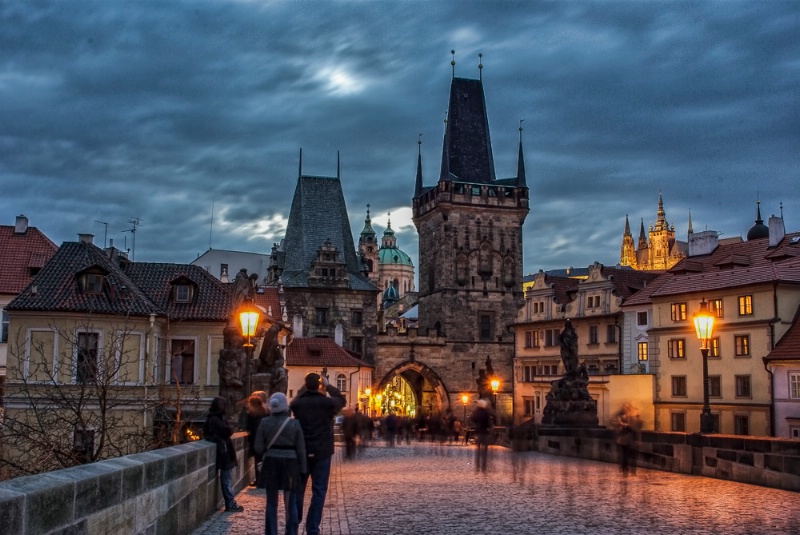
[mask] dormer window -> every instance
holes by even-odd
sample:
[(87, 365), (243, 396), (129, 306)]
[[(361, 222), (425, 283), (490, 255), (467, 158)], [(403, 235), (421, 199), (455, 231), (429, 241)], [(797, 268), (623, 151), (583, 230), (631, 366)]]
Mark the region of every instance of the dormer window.
[(83, 288), (84, 292), (91, 294), (99, 294), (103, 292), (104, 281), (105, 277), (103, 274), (93, 273), (87, 273), (83, 275), (82, 280)]
[(175, 301), (179, 303), (189, 303), (192, 299), (192, 295), (191, 286), (187, 284), (179, 284), (175, 286)]

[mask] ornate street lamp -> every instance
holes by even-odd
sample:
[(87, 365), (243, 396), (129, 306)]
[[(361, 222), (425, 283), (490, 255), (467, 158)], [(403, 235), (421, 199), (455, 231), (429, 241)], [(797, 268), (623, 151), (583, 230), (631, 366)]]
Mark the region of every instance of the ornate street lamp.
[(700, 305), (700, 309), (693, 316), (697, 336), (701, 344), (700, 350), (702, 355), (703, 363), (703, 399), (704, 403), (700, 419), (700, 432), (704, 434), (714, 433), (714, 428), (713, 419), (710, 408), (709, 399), (709, 385), (708, 366), (709, 342), (711, 340), (713, 331), (715, 318), (709, 311), (707, 303), (703, 297)]
[(465, 427), (466, 425), (466, 408), (469, 400), (469, 396), (465, 394), (461, 396), (461, 400), (463, 405), (463, 423)]
[(244, 388), (245, 388), (244, 396), (250, 396), (250, 377), (251, 361), (253, 356), (254, 346), (252, 342), (252, 337), (256, 334), (260, 316), (260, 312), (254, 305), (252, 298), (245, 301), (239, 312), (242, 336), (246, 338), (246, 343), (242, 344), (246, 351), (245, 374)]
[(497, 391), (499, 388), (500, 381), (495, 378), (496, 379), (492, 379), (490, 383), (493, 394), (493, 407), (496, 411), (497, 407)]

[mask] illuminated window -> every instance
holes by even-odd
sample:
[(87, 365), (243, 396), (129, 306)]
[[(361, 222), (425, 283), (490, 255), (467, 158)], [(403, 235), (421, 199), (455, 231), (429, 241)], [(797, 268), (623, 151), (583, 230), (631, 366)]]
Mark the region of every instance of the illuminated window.
[(670, 339), (668, 342), (668, 354), (670, 358), (685, 358), (685, 339)]
[(738, 300), (739, 308), (739, 315), (744, 316), (753, 315), (752, 296), (750, 295), (746, 295), (744, 296), (739, 296)]
[(800, 373), (789, 373), (789, 395), (790, 399), (800, 399)]
[(717, 336), (709, 341), (709, 357), (719, 358), (721, 354), (720, 351), (720, 340)]
[(671, 306), (671, 317), (672, 321), (685, 321), (687, 317), (687, 303), (673, 303)]
[(750, 356), (750, 344), (749, 335), (737, 335), (733, 338), (735, 339), (735, 356)]
[(648, 361), (648, 342), (640, 342), (637, 344), (638, 354), (638, 360), (643, 361)]
[(708, 303), (709, 310), (715, 317), (719, 318), (723, 318), (723, 299), (711, 299)]

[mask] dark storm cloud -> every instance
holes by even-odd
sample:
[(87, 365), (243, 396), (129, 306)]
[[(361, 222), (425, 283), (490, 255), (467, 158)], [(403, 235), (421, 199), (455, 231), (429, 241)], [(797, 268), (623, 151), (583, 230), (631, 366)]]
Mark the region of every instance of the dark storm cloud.
[(409, 218), (420, 132), (426, 186), (438, 178), (442, 135), (450, 83), (450, 49), (456, 49), (456, 75), (477, 78), (480, 52), (498, 178), (514, 176), (521, 118), (532, 209), (524, 227), (525, 271), (617, 262), (626, 213), (634, 233), (654, 222), (659, 192), (663, 193), (668, 220), (684, 240), (690, 209), (695, 229), (713, 228), (728, 236), (744, 233), (754, 220), (757, 194), (767, 217), (784, 204), (788, 231), (798, 229), (799, 195), (796, 186), (800, 125), (797, 104), (800, 81), (800, 16), (793, 2), (614, 3), (566, 2), (230, 2), (21, 2), (0, 4), (0, 212), (7, 225), (21, 212), (55, 241), (73, 240), (79, 232), (107, 233), (117, 244), (132, 247), (131, 220), (137, 218), (136, 259), (187, 262), (210, 247), (265, 252), (283, 235), (303, 147), (303, 173), (335, 176), (340, 152), (342, 178), (355, 238), (362, 228), (368, 202), (379, 234), (390, 211), (400, 246), (417, 262), (416, 236)]

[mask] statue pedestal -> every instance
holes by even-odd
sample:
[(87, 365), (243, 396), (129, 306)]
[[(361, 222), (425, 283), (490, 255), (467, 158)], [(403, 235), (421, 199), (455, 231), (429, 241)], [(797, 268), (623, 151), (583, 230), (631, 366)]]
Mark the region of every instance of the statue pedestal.
[(270, 395), (270, 391), (271, 373), (257, 373), (251, 375), (251, 387), (253, 391), (263, 391)]
[(599, 427), (599, 422), (596, 403), (588, 392), (588, 380), (576, 374), (569, 374), (552, 383), (551, 390), (547, 395), (547, 401), (543, 415), (542, 424), (564, 427)]

